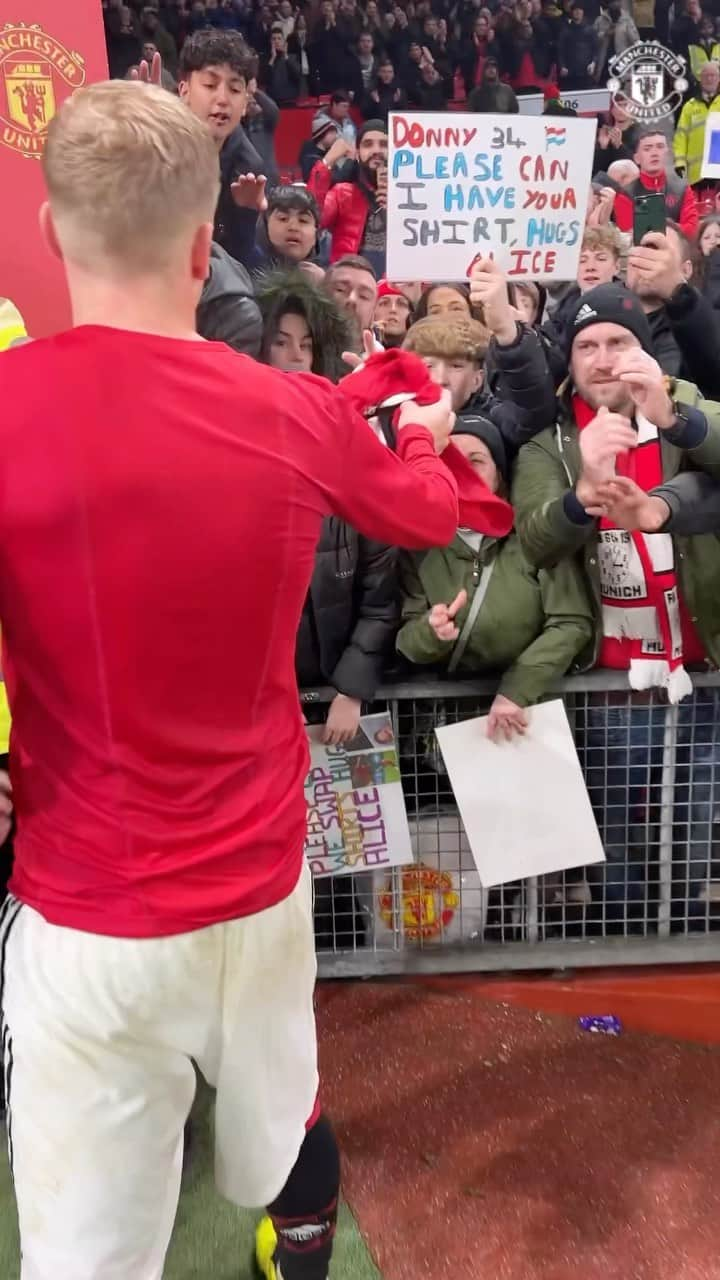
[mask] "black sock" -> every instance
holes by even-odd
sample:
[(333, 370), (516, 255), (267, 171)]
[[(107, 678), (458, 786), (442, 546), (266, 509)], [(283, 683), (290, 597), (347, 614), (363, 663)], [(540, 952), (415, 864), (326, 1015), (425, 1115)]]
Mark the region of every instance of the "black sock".
[(278, 1237), (278, 1244), (275, 1259), (284, 1280), (327, 1280), (336, 1225), (340, 1176), (339, 1151), (333, 1130), (326, 1116), (322, 1115), (306, 1135), (296, 1163), (283, 1190), (268, 1210)]

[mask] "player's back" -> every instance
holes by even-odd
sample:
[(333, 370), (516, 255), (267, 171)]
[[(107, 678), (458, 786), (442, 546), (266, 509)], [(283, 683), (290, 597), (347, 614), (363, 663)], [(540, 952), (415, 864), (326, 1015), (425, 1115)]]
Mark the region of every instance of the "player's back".
[(0, 364), (2, 406), (0, 604), (13, 716), (14, 777), (19, 823), (14, 891), (54, 922), (99, 932), (137, 935), (179, 932), (261, 909), (290, 893), (299, 872), (305, 816), (302, 788), (306, 749), (294, 680), (294, 643), (325, 503), (321, 476), (332, 424), (332, 395), (313, 381), (278, 374), (217, 345), (96, 327), (83, 327), (8, 354)]

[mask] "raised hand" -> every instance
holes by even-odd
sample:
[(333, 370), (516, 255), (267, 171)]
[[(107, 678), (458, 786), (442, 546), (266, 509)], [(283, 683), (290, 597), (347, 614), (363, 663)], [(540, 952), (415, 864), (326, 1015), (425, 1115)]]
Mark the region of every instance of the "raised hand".
[(336, 164), (345, 159), (353, 159), (355, 156), (355, 147), (339, 134), (324, 156), (323, 161), (328, 168), (332, 168)]
[(362, 335), (363, 349), (361, 354), (348, 351), (342, 353), (342, 359), (344, 363), (348, 364), (353, 371), (361, 367), (371, 356), (375, 354), (379, 349), (372, 330), (364, 330)]
[(150, 83), (162, 88), (162, 59), (160, 53), (156, 52), (153, 56), (150, 66), (146, 60), (141, 61), (138, 67), (131, 70), (130, 79), (144, 83)]
[(255, 175), (251, 173), (238, 175), (237, 179), (231, 184), (231, 192), (235, 205), (239, 208), (251, 209), (261, 213), (267, 209), (268, 205), (266, 194), (267, 179), (265, 175)]
[(641, 283), (647, 291), (667, 301), (676, 289), (685, 282), (681, 257), (674, 244), (664, 234), (657, 232), (648, 232), (643, 238), (640, 245), (632, 246), (628, 255), (628, 264), (633, 282)]
[(609, 224), (614, 205), (616, 192), (611, 187), (603, 187), (598, 194), (598, 199), (593, 209), (588, 212), (586, 223), (588, 226), (599, 227)]
[(631, 532), (637, 530), (648, 533), (660, 531), (670, 516), (670, 507), (661, 497), (646, 493), (632, 478), (617, 476), (605, 484), (598, 487), (596, 493), (597, 505), (589, 514), (606, 517), (619, 528)]
[(627, 417), (611, 412), (602, 405), (594, 418), (580, 434), (580, 449), (582, 465), (581, 475), (576, 487), (577, 497), (587, 511), (597, 508), (596, 493), (598, 487), (615, 477), (615, 461), (618, 454), (635, 447), (637, 443), (637, 434)]
[(475, 259), (469, 271), (470, 291), (470, 299), (472, 306), (481, 306), (485, 323), (501, 344), (508, 345), (515, 341), (517, 334), (516, 323), (508, 294), (506, 278), (501, 268), (492, 258), (479, 256)]
[(467, 592), (462, 588), (450, 605), (440, 604), (433, 606), (428, 616), (428, 622), (438, 639), (445, 642), (454, 642), (459, 637), (459, 630), (455, 623), (457, 613), (467, 605)]
[(658, 363), (646, 352), (638, 348), (634, 348), (619, 355), (615, 368), (615, 374), (627, 387), (636, 407), (658, 430), (667, 430), (676, 423), (676, 415), (672, 400), (668, 392), (666, 379)]

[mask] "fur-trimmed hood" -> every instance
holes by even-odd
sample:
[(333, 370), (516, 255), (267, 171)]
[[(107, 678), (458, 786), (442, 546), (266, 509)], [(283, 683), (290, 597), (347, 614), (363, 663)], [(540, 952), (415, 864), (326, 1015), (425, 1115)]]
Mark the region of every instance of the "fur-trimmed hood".
[(312, 372), (335, 382), (348, 371), (342, 360), (342, 353), (352, 348), (353, 337), (350, 323), (334, 301), (313, 283), (301, 268), (270, 270), (258, 275), (255, 282), (256, 299), (263, 319), (263, 335), (261, 358), (266, 360), (270, 343), (281, 316), (289, 310), (300, 310), (306, 319), (313, 339), (313, 359)]

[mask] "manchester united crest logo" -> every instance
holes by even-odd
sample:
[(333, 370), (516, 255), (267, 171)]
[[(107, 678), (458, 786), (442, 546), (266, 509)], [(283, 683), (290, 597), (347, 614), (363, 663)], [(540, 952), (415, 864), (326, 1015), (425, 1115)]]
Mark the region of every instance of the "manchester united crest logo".
[[(451, 874), (422, 864), (402, 869), (399, 910), (401, 914), (405, 938), (413, 942), (436, 940), (451, 923), (460, 903), (460, 899)], [(394, 900), (392, 889), (388, 888), (379, 894), (378, 904), (381, 918), (389, 928), (398, 927), (397, 905)]]
[(0, 31), (0, 142), (25, 156), (40, 158), (44, 147), (48, 126), (62, 100), (85, 82), (84, 60), (79, 53), (69, 50), (37, 24), (8, 23)]

